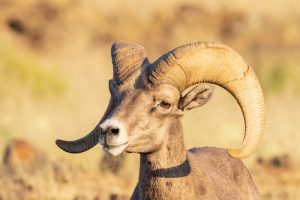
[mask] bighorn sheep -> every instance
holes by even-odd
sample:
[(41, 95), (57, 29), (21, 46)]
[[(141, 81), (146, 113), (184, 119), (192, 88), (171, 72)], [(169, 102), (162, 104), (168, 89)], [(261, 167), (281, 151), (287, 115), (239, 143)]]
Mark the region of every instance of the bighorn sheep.
[[(65, 151), (72, 153), (84, 152), (99, 143), (103, 146), (104, 151), (112, 155), (117, 155), (124, 151), (129, 152), (140, 153), (140, 169), (138, 182), (131, 199), (154, 199), (158, 200), (183, 199), (259, 199), (259, 194), (249, 172), (239, 159), (244, 158), (252, 154), (263, 136), (264, 126), (264, 104), (263, 95), (258, 81), (253, 71), (235, 51), (224, 45), (216, 43), (193, 43), (181, 46), (163, 55), (153, 63), (148, 62), (144, 48), (140, 45), (124, 42), (116, 42), (112, 46), (113, 79), (109, 81), (109, 86), (111, 97), (107, 110), (97, 126), (86, 137), (73, 141), (56, 140), (56, 144)], [(244, 139), (240, 147), (226, 150), (218, 148), (194, 148), (186, 151), (184, 144), (182, 118), (184, 111), (203, 105), (207, 102), (213, 91), (212, 86), (204, 83), (211, 83), (223, 87), (235, 97), (243, 113), (245, 125), (245, 132)], [(183, 92), (190, 86), (195, 87), (182, 97)]]

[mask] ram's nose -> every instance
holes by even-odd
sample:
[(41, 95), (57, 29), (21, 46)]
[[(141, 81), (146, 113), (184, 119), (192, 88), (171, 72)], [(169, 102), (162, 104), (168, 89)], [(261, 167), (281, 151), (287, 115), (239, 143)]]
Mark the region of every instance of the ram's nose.
[(116, 136), (119, 135), (120, 129), (118, 127), (110, 126), (112, 127), (107, 127), (106, 130), (103, 130), (103, 134), (106, 135), (112, 135)]
[(100, 139), (100, 141), (99, 139), (100, 144), (107, 146), (116, 146), (125, 142), (127, 142), (127, 139), (128, 137), (124, 127), (120, 121), (110, 119), (105, 121), (100, 125), (101, 130)]

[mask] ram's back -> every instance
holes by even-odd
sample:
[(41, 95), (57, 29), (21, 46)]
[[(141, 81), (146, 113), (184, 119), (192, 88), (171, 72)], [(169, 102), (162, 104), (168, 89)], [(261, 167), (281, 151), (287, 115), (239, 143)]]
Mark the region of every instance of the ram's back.
[(188, 155), (190, 162), (192, 168), (197, 178), (195, 183), (199, 189), (199, 194), (201, 194), (202, 198), (206, 199), (205, 196), (207, 196), (207, 199), (215, 199), (213, 198), (222, 199), (260, 199), (258, 191), (249, 172), (241, 160), (236, 159), (230, 156), (225, 149), (208, 147), (204, 147), (202, 148), (193, 148), (188, 151)]

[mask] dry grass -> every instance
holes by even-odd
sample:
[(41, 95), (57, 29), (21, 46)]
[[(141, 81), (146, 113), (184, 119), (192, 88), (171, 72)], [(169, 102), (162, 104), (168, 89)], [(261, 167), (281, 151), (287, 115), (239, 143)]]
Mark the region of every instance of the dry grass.
[[(5, 147), (12, 138), (23, 138), (31, 141), (47, 155), (49, 163), (35, 174), (20, 172), (11, 175), (2, 167), (0, 171), (0, 199), (21, 199), (23, 190), (28, 192), (29, 198), (58, 199), (92, 199), (98, 197), (107, 200), (109, 193), (130, 194), (137, 179), (138, 161), (137, 154), (126, 157), (124, 168), (117, 175), (99, 170), (99, 164), (102, 153), (99, 146), (84, 154), (70, 155), (60, 151), (54, 144), (55, 138), (74, 139), (86, 133), (96, 124), (107, 105), (109, 96), (107, 82), (113, 76), (110, 57), (110, 46), (113, 41), (126, 40), (140, 43), (146, 47), (150, 60), (154, 60), (161, 54), (181, 44), (193, 41), (219, 41), (227, 44), (235, 49), (253, 66), (261, 81), (266, 96), (267, 110), (267, 126), (265, 136), (255, 155), (245, 161), (251, 170), (264, 199), (300, 199), (300, 181), (299, 173), (300, 165), (299, 130), (300, 92), (300, 45), (300, 7), (296, 0), (255, 2), (248, 0), (227, 2), (223, 0), (209, 2), (169, 0), (163, 3), (159, 1), (118, 1), (112, 2), (91, 0), (85, 2), (68, 0), (42, 1), (0, 0), (0, 151), (3, 152)], [(214, 146), (225, 147), (239, 144), (242, 138), (243, 124), (241, 113), (234, 99), (223, 90), (218, 87), (212, 99), (205, 107), (189, 112), (184, 119), (187, 146)], [(289, 167), (274, 166), (267, 162), (274, 157), (288, 154), (290, 161)], [(62, 183), (55, 178), (55, 164), (60, 163), (70, 181)], [(257, 164), (257, 158), (265, 160), (265, 164)]]

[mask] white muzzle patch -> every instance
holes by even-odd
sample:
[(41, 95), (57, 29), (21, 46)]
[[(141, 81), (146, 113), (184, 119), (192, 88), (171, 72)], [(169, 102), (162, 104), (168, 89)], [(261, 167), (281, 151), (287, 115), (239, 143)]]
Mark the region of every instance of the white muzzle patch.
[(100, 128), (103, 130), (107, 130), (109, 128), (118, 128), (119, 130), (118, 134), (117, 135), (109, 136), (111, 137), (109, 142), (106, 141), (107, 137), (106, 139), (107, 136), (102, 133), (100, 136), (99, 141), (99, 143), (103, 146), (103, 150), (107, 153), (111, 155), (116, 156), (123, 152), (124, 150), (128, 145), (128, 135), (124, 126), (120, 121), (113, 119), (109, 119), (100, 124)]

